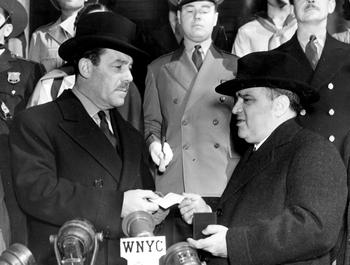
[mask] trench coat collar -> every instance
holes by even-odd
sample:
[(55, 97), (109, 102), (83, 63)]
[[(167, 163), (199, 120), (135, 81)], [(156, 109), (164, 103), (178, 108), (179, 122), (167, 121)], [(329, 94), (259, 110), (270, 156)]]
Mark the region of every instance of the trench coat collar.
[[(220, 76), (220, 69), (222, 69), (222, 60), (215, 60), (219, 58), (223, 58), (221, 51), (218, 50), (211, 44), (201, 67), (194, 80), (185, 110), (189, 109), (209, 93), (214, 90), (215, 87), (219, 81), (213, 77), (219, 78), (217, 77)], [(205, 88), (208, 91), (204, 91)]]
[[(60, 128), (66, 132), (74, 141), (84, 149), (101, 164), (120, 185), (120, 176), (118, 173), (118, 169), (116, 161), (118, 160), (117, 153), (102, 132), (98, 126), (88, 114), (76, 96), (72, 92), (71, 90), (66, 90), (55, 102), (57, 103), (63, 117), (63, 121), (59, 124)], [(122, 146), (122, 152), (123, 162), (127, 159), (134, 160), (128, 149), (133, 147)], [(117, 119), (116, 123), (119, 125), (118, 121), (123, 120), (117, 111), (112, 109), (113, 117)], [(118, 134), (121, 134), (120, 143), (125, 137), (122, 129), (118, 129)], [(124, 163), (122, 172), (125, 172)]]
[[(68, 36), (68, 34), (70, 35), (74, 34), (71, 29), (68, 30), (72, 32), (64, 31), (66, 30), (62, 28), (61, 24), (62, 22), (60, 17), (56, 22), (49, 26), (47, 33), (58, 43), (61, 44), (67, 40), (67, 39), (72, 37), (73, 36)], [(70, 20), (73, 18), (67, 18)], [(74, 21), (75, 20), (73, 20), (72, 25)]]
[(193, 63), (190, 58), (186, 54), (184, 45), (182, 44), (179, 49), (176, 50), (172, 55), (169, 63), (165, 64), (164, 68), (172, 77), (175, 80), (181, 85), (184, 90), (188, 90), (192, 85), (193, 81), (197, 74), (197, 71)]
[(275, 159), (277, 154), (278, 148), (290, 142), (297, 133), (299, 131), (302, 129), (296, 122), (294, 118), (283, 123), (278, 127), (275, 130), (260, 147), (257, 151), (253, 152), (253, 145), (248, 149), (235, 169), (225, 190), (220, 200), (219, 205), (227, 200), (234, 195), (255, 177), (262, 172), (273, 163)]

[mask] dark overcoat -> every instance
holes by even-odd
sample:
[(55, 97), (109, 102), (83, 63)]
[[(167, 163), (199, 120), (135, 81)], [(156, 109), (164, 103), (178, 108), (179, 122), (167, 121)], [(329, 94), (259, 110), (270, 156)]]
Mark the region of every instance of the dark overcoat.
[(339, 151), (343, 152), (342, 147), (345, 137), (350, 128), (350, 109), (349, 105), (350, 99), (350, 92), (349, 88), (350, 80), (350, 45), (339, 41), (327, 34), (325, 44), (319, 61), (315, 70), (313, 70), (305, 54), (300, 45), (296, 34), (289, 41), (277, 48), (277, 50), (285, 52), (294, 57), (299, 61), (301, 67), (295, 70), (308, 76), (308, 82), (320, 93), (320, 100), (309, 108), (302, 111), (299, 116), (298, 121), (304, 128), (308, 128), (320, 134), (335, 144)]
[(340, 156), (335, 147), (320, 136), (306, 129), (303, 129), (292, 119), (279, 126), (269, 137), (258, 150), (251, 153), (249, 149), (237, 166), (217, 206), (218, 223), (229, 227), (226, 237), (228, 253), (228, 259), (211, 259), (208, 264), (220, 265), (225, 264), (255, 265), (262, 264), (266, 265), (273, 264), (330, 264), (330, 258), (329, 253), (336, 243), (342, 223), (347, 195), (346, 172)]
[(117, 110), (113, 109), (110, 113), (113, 130), (118, 134), (121, 150), (119, 155), (73, 93), (69, 90), (65, 92), (55, 101), (28, 109), (19, 114), (15, 119), (10, 134), (10, 143), (12, 154), (14, 180), (16, 193), (20, 204), (28, 215), (29, 235), (29, 247), (40, 264), (55, 264), (53, 257), (53, 248), (49, 242), (49, 236), (57, 233), (59, 227), (66, 221), (77, 218), (84, 218), (92, 222), (97, 230), (103, 232), (105, 237), (104, 242), (100, 248), (97, 264), (124, 264), (119, 258), (119, 238), (123, 236), (121, 228), (121, 214), (124, 191), (141, 188), (154, 189), (153, 180), (148, 173), (148, 168), (145, 163), (146, 157), (143, 136), (120, 116)]

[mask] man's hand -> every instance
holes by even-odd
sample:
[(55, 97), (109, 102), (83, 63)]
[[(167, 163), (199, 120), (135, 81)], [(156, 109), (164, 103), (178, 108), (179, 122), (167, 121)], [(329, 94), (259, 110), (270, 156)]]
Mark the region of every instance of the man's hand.
[(209, 252), (215, 256), (226, 258), (227, 256), (227, 252), (226, 235), (228, 228), (224, 226), (220, 225), (209, 225), (201, 232), (205, 235), (210, 235), (210, 236), (204, 239), (194, 240), (192, 238), (188, 238), (187, 241), (191, 246), (197, 249), (202, 249), (208, 252)]
[(158, 204), (155, 203), (151, 201), (156, 199), (160, 197), (157, 194), (150, 190), (144, 190), (138, 189), (136, 190), (131, 190), (124, 192), (124, 197), (121, 215), (122, 218), (126, 217), (129, 214), (136, 211), (145, 211), (151, 214), (157, 211), (159, 208)]
[(171, 149), (169, 144), (166, 142), (164, 142), (163, 147), (160, 142), (155, 141), (150, 144), (149, 149), (153, 162), (157, 165), (160, 172), (164, 172), (165, 171), (168, 164), (169, 164), (173, 157), (173, 153)]
[(202, 198), (200, 195), (187, 193), (183, 193), (183, 196), (185, 196), (185, 199), (178, 206), (183, 219), (186, 223), (191, 224), (192, 224), (193, 217), (194, 213), (207, 212), (211, 212), (211, 209)]

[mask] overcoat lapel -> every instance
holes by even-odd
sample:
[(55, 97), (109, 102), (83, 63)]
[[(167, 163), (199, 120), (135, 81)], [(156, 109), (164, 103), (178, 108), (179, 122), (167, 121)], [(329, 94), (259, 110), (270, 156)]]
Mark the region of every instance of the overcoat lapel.
[(301, 128), (295, 121), (294, 119), (291, 119), (282, 124), (272, 133), (261, 147), (255, 152), (253, 152), (248, 158), (250, 149), (246, 152), (244, 156), (235, 169), (225, 190), (222, 196), (219, 204), (223, 203), (233, 196), (241, 189), (258, 175), (262, 174), (264, 170), (274, 163), (274, 159), (278, 154), (279, 151), (278, 148), (291, 141), (295, 135)]
[(74, 141), (84, 149), (101, 164), (118, 183), (120, 178), (116, 161), (118, 160), (117, 154), (113, 147), (100, 129), (87, 113), (80, 102), (70, 90), (68, 90), (56, 101), (63, 115), (63, 120), (59, 125)]
[(59, 26), (60, 25), (56, 23), (51, 27), (49, 28), (48, 33), (52, 38), (60, 44), (67, 40), (67, 39), (64, 32), (61, 32), (64, 30)]
[(118, 189), (124, 190), (124, 188), (129, 187), (136, 187), (135, 183), (140, 179), (137, 175), (139, 171), (139, 167), (135, 167), (135, 161), (139, 161), (142, 154), (133, 152), (139, 149), (135, 141), (136, 137), (133, 137), (135, 133), (128, 123), (127, 124), (120, 114), (116, 109), (110, 111), (113, 130), (118, 132), (119, 141), (123, 163), (121, 176), (119, 182)]
[(333, 77), (339, 70), (344, 64), (344, 63), (348, 61), (346, 58), (350, 56), (349, 52), (349, 48), (346, 48), (343, 44), (336, 40), (328, 34), (327, 35), (323, 51), (320, 58), (311, 81), (311, 85), (317, 89), (318, 89), (325, 83), (332, 79)]
[(310, 81), (314, 73), (311, 65), (298, 41), (296, 32), (291, 39), (287, 42), (281, 46), (276, 50), (281, 50), (293, 56), (300, 64), (301, 69), (295, 69), (299, 72), (309, 73), (308, 74), (310, 80), (307, 81)]
[[(222, 69), (222, 55), (211, 45), (209, 49), (201, 67), (194, 82), (191, 93), (188, 100), (185, 110), (188, 109), (202, 97), (207, 95), (212, 92), (217, 84), (218, 80), (213, 78), (213, 76), (220, 76), (220, 69)], [(204, 88), (208, 91), (203, 91)]]
[(175, 80), (186, 90), (191, 89), (193, 82), (193, 81), (197, 74), (197, 71), (193, 63), (187, 55), (184, 49), (184, 46), (180, 46), (182, 47), (177, 50), (176, 50), (172, 56), (171, 61), (164, 66), (165, 69), (169, 74)]
[(220, 204), (224, 202), (228, 199), (235, 194), (248, 183), (258, 174), (262, 172), (265, 168), (269, 166), (273, 160), (273, 154), (272, 145), (267, 145), (263, 153), (259, 150), (255, 152), (252, 152), (251, 149), (247, 150), (242, 161), (236, 167), (224, 192), (220, 201)]

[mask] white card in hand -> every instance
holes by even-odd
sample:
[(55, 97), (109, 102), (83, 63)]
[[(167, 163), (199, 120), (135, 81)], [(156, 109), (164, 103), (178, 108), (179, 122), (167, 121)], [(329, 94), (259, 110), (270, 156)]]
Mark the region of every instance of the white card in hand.
[(185, 197), (181, 195), (174, 193), (169, 192), (166, 196), (158, 198), (159, 199), (152, 200), (153, 202), (158, 204), (158, 205), (164, 209), (166, 209), (172, 206), (173, 205), (181, 203), (182, 201)]

